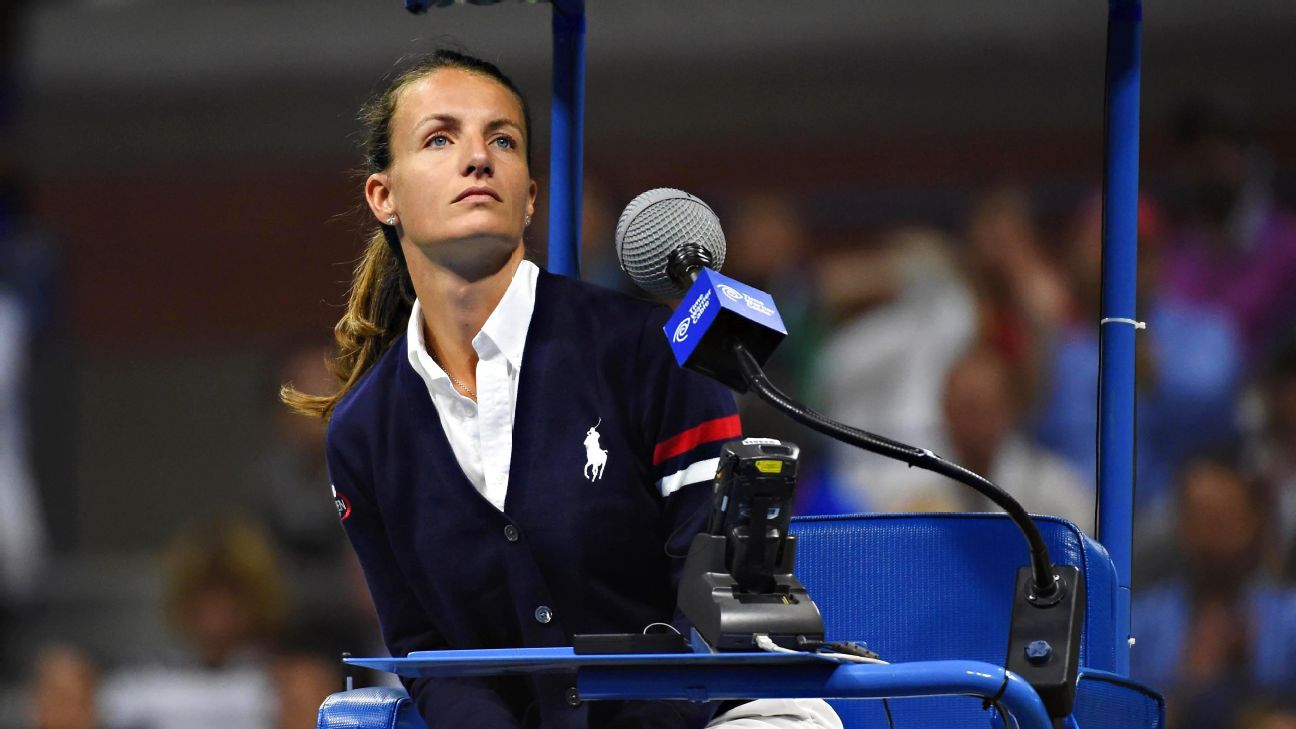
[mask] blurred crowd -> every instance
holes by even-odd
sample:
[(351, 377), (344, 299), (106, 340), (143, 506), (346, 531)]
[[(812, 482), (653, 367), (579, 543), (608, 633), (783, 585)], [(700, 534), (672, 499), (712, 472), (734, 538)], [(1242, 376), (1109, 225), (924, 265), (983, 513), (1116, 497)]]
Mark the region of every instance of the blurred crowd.
[[(1195, 101), (1180, 108), (1168, 134), (1172, 149), (1167, 171), (1146, 180), (1138, 211), (1138, 343), (1134, 373), (1137, 384), (1133, 675), (1166, 693), (1171, 727), (1296, 727), (1296, 455), (1296, 216), (1274, 193), (1272, 164), (1239, 116), (1221, 105)], [(837, 420), (934, 451), (995, 481), (1034, 513), (1061, 515), (1095, 535), (1102, 208), (1098, 189), (1074, 196), (1069, 212), (1044, 220), (1026, 183), (1007, 183), (972, 192), (960, 226), (908, 224), (832, 247), (815, 240), (807, 218), (788, 194), (767, 191), (718, 197), (729, 244), (725, 273), (773, 293), (790, 334), (769, 366), (772, 379), (792, 395)], [(798, 490), (799, 512), (994, 510), (985, 498), (947, 479), (820, 439), (748, 396), (741, 402), (746, 433), (788, 438), (802, 445), (809, 470)], [(616, 283), (614, 266), (595, 256), (586, 265)]]
[[(261, 502), (232, 508), (229, 514), (177, 524), (174, 538), (156, 559), (159, 574), (157, 639), (143, 653), (127, 639), (98, 638), (92, 646), (46, 635), (17, 680), (27, 685), (27, 723), (17, 724), (42, 729), (163, 729), (181, 727), (292, 729), (314, 727), (318, 707), (327, 695), (344, 688), (343, 652), (366, 656), (385, 655), (362, 576), (338, 526), (323, 458), (323, 425), (290, 414), (271, 400), (265, 416), (274, 421), (276, 438), (256, 458), (261, 470)], [(275, 379), (320, 391), (332, 386), (323, 347), (314, 346), (287, 354)], [(345, 677), (354, 686), (393, 684), (395, 680), (357, 668)]]
[[(1246, 126), (1221, 107), (1194, 103), (1174, 118), (1172, 165), (1146, 182), (1139, 208), (1138, 317), (1148, 325), (1138, 335), (1133, 675), (1168, 695), (1171, 727), (1296, 727), (1296, 448), (1296, 219), (1273, 191), (1274, 169)], [(960, 225), (905, 224), (825, 245), (796, 196), (781, 190), (755, 190), (736, 187), (712, 192), (730, 243), (726, 274), (772, 293), (791, 333), (770, 364), (771, 379), (796, 397), (838, 420), (935, 451), (996, 481), (1034, 513), (1061, 515), (1094, 534), (1102, 212), (1097, 189), (1075, 195), (1065, 215), (1040, 216), (1029, 183), (1004, 183), (969, 192)], [(22, 687), (23, 725), (43, 729), (283, 728), (312, 726), (319, 701), (344, 685), (339, 653), (378, 654), (383, 651), (361, 577), (336, 523), (323, 456), (322, 426), (276, 406), (269, 386), (265, 416), (276, 434), (257, 458), (262, 501), (217, 518), (176, 525), (174, 540), (159, 557), (159, 607), (171, 627), (155, 655), (120, 660), (110, 635), (92, 647), (50, 636), (0, 675)], [(40, 256), (31, 256), (19, 204), (4, 197), (0, 220), (0, 632), (12, 639), (42, 604), (35, 585), (45, 554), (35, 479), (24, 460), (24, 382), (40, 314)], [(991, 510), (990, 504), (953, 482), (821, 440), (748, 397), (741, 402), (746, 433), (798, 441), (807, 467), (798, 491), (799, 512)], [(583, 277), (617, 289), (630, 286), (615, 263), (611, 240), (618, 207), (629, 198), (592, 176), (586, 183)], [(280, 353), (269, 379), (317, 393), (332, 387), (322, 343)], [(382, 680), (357, 673), (359, 684)]]
[[(1296, 493), (1296, 218), (1274, 197), (1266, 157), (1237, 119), (1219, 107), (1195, 103), (1181, 109), (1173, 128), (1174, 163), (1164, 180), (1150, 180), (1139, 206), (1138, 317), (1148, 325), (1139, 333), (1135, 369), (1137, 387), (1133, 676), (1166, 692), (1172, 727), (1291, 726), (1296, 710), (1296, 527), (1292, 508)], [(1097, 194), (1077, 201), (1073, 215), (1050, 230), (1039, 223), (1027, 188), (1011, 184), (976, 195), (959, 231), (907, 227), (882, 235), (874, 248), (815, 257), (794, 289), (817, 293), (811, 308), (834, 326), (816, 342), (800, 395), (838, 419), (929, 448), (996, 481), (1033, 512), (1064, 515), (1089, 532), (1094, 529), (1102, 216)], [(989, 509), (979, 496), (949, 481), (841, 448), (826, 446), (823, 479), (805, 494), (805, 511)], [(735, 235), (733, 260), (739, 260), (748, 241)], [(766, 277), (776, 293), (789, 285)]]

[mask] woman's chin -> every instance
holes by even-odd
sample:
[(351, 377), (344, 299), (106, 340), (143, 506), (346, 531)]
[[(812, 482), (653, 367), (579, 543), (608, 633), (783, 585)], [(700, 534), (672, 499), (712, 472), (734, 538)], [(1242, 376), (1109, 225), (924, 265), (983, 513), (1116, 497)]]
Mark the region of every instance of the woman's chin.
[(521, 237), (514, 231), (499, 233), (481, 232), (419, 246), (427, 257), (443, 267), (451, 269), (468, 279), (473, 280), (489, 275), (500, 269), (506, 264), (521, 245)]
[(443, 231), (436, 237), (421, 241), (414, 239), (415, 246), (433, 256), (438, 250), (448, 250), (479, 249), (483, 252), (500, 249), (513, 250), (521, 240), (521, 231), (501, 226), (466, 226), (460, 229)]

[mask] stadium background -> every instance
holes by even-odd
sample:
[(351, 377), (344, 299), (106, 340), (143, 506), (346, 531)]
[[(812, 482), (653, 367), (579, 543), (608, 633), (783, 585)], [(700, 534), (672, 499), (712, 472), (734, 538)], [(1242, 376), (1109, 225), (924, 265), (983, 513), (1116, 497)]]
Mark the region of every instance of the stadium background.
[[(527, 90), (533, 107), (536, 171), (544, 198), (548, 131), (549, 11), (547, 6), (454, 7), (411, 18), (396, 2), (229, 2), (203, 6), (171, 0), (29, 0), (5, 5), (7, 84), (0, 165), (7, 196), (4, 284), (18, 292), (33, 336), (1, 342), (28, 362), (20, 414), (40, 505), (22, 518), (44, 524), (46, 548), (34, 589), (6, 600), (1, 727), (31, 726), (27, 716), (40, 657), (54, 644), (74, 647), (106, 676), (123, 667), (183, 649), (166, 618), (167, 566), (180, 537), (215, 521), (244, 523), (267, 535), (293, 610), (325, 605), (347, 584), (344, 550), (290, 515), (317, 509), (310, 496), (277, 482), (277, 460), (298, 441), (277, 410), (275, 388), (311, 348), (327, 344), (360, 242), (354, 111), (397, 57), (450, 43), (495, 61)], [(634, 194), (654, 186), (679, 186), (713, 202), (732, 237), (738, 218), (756, 204), (791, 210), (805, 245), (790, 269), (821, 256), (875, 249), (897, 225), (943, 232), (957, 261), (972, 213), (994, 193), (1025, 202), (1040, 250), (1064, 279), (1066, 237), (1100, 179), (1105, 2), (813, 2), (590, 2), (586, 115), (589, 271), (608, 280), (609, 223)], [(1281, 207), (1296, 201), (1296, 96), (1291, 93), (1296, 5), (1280, 0), (1228, 4), (1181, 0), (1148, 7), (1145, 20), (1143, 180), (1153, 195), (1175, 189), (1179, 159), (1171, 124), (1184, 102), (1207, 99), (1241, 122), (1268, 164), (1268, 186)], [(1218, 418), (1239, 423), (1239, 438), (1261, 438), (1244, 425), (1271, 360), (1247, 352), (1234, 405)], [(269, 639), (295, 655), (317, 650), (319, 641)], [(543, 219), (529, 242), (543, 252)], [(731, 240), (734, 263), (745, 254), (741, 237)], [(318, 501), (329, 509), (327, 483), (319, 482)]]

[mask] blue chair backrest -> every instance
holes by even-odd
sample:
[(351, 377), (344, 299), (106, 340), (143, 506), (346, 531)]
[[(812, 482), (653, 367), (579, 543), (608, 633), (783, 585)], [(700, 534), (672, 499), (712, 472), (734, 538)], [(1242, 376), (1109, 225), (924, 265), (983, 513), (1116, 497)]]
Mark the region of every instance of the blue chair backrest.
[[(829, 639), (862, 641), (888, 661), (963, 659), (1004, 665), (1016, 569), (1028, 563), (1026, 543), (1016, 526), (1003, 514), (877, 514), (797, 518), (791, 528), (797, 537), (796, 574), (822, 611)], [(1110, 672), (1115, 666), (1116, 575), (1107, 551), (1069, 522), (1057, 517), (1034, 517), (1055, 562), (1076, 565), (1086, 577), (1087, 605), (1080, 649), (1081, 666)], [(897, 726), (987, 726), (990, 715), (978, 701), (964, 696), (890, 701)], [(848, 727), (877, 725), (886, 720), (879, 702), (841, 701), (833, 703)]]

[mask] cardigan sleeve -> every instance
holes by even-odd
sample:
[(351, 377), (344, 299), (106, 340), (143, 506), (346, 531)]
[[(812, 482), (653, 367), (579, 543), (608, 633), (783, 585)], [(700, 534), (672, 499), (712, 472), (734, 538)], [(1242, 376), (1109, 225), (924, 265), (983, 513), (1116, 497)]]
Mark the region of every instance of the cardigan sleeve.
[[(434, 650), (450, 647), (429, 620), (408, 588), (395, 558), (369, 484), (357, 469), (352, 468), (344, 454), (346, 448), (330, 427), (327, 457), (335, 502), (344, 529), (361, 565), (379, 621), (384, 641), (392, 656), (403, 656), (415, 650)], [(520, 722), (488, 679), (456, 678), (400, 677), (429, 729), (520, 729)]]

